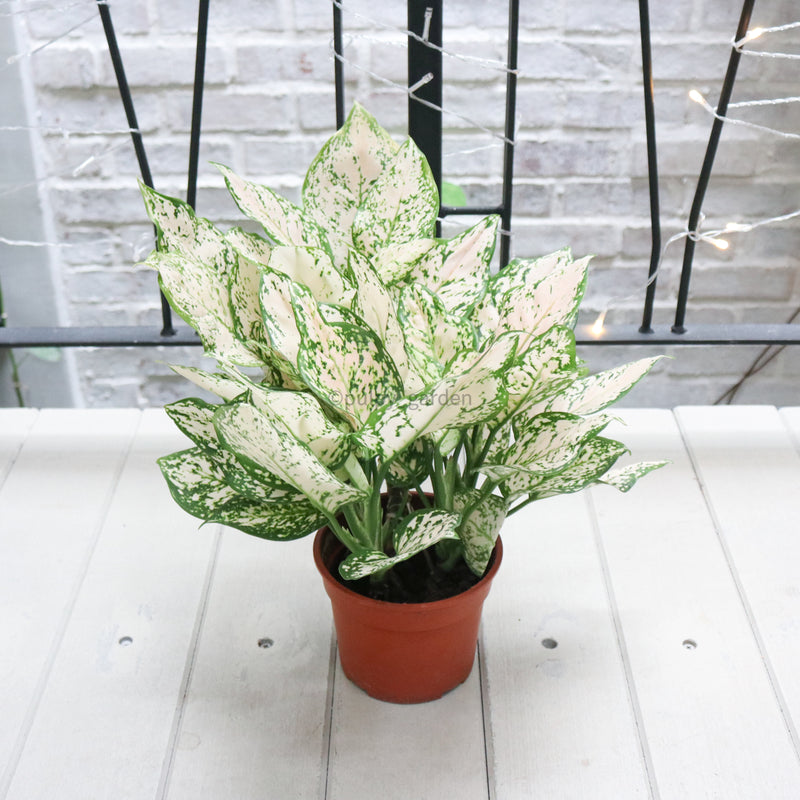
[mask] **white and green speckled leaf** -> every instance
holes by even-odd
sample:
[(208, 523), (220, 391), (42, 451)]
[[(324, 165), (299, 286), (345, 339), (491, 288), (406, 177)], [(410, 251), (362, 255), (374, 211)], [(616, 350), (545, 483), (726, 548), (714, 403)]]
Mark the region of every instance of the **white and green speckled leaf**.
[(329, 254), (318, 248), (312, 248), (288, 246), (277, 246), (273, 249), (269, 262), (269, 268), (284, 275), (293, 281), (309, 288), (317, 301), (348, 305), (353, 297), (355, 290), (335, 266)]
[(596, 413), (612, 404), (627, 393), (663, 356), (657, 356), (642, 359), (577, 380), (551, 401), (548, 406), (549, 410), (566, 412), (584, 415)]
[(197, 398), (185, 398), (169, 404), (164, 407), (165, 412), (180, 430), (196, 445), (212, 451), (219, 450), (219, 442), (213, 422), (214, 413), (220, 407)]
[(390, 245), (403, 244), (419, 238), (431, 238), (435, 230), (435, 223), (439, 208), (439, 195), (429, 165), (413, 141), (409, 139), (400, 148), (391, 161), (367, 192), (353, 222), (353, 243), (369, 257)]
[(200, 388), (216, 395), (226, 401), (232, 400), (247, 390), (248, 386), (246, 382), (236, 380), (229, 376), (216, 373), (211, 373), (195, 367), (171, 365), (170, 369), (193, 383)]
[(329, 469), (334, 470), (343, 464), (349, 455), (351, 448), (349, 435), (338, 428), (326, 417), (318, 400), (311, 393), (252, 387), (250, 394), (250, 401), (259, 411), (267, 416), (274, 425), (281, 425), (301, 442), (309, 447), (316, 457)]
[(441, 378), (450, 363), (459, 355), (477, 350), (476, 332), (468, 321), (448, 311), (441, 299), (420, 285), (412, 284), (402, 288), (398, 312), (405, 334), (407, 346), (421, 355), (424, 362), (432, 362), (437, 366), (432, 373)]
[(262, 272), (259, 298), (266, 334), (273, 352), (282, 360), (281, 369), (288, 374), (295, 383), (301, 382), (297, 370), (297, 360), (300, 348), (301, 337), (296, 324), (291, 299), (291, 280), (281, 273), (267, 269)]
[(233, 260), (231, 250), (222, 233), (211, 223), (203, 217), (198, 217), (190, 206), (183, 201), (160, 194), (140, 181), (140, 188), (145, 204), (147, 214), (158, 230), (159, 236), (159, 250), (182, 255), (201, 263), (216, 276), (224, 286), (229, 267)]
[(482, 220), (461, 234), (449, 240), (437, 240), (436, 245), (427, 251), (413, 266), (411, 270), (404, 278), (405, 282), (417, 282), (437, 295), (449, 311), (463, 310), (480, 298), (486, 290), (491, 259), (495, 249), (497, 228), (500, 221), (499, 216), (491, 216)]
[(364, 493), (341, 482), (314, 454), (310, 448), (281, 426), (274, 425), (267, 416), (248, 403), (238, 403), (222, 407), (215, 413), (214, 422), (221, 444), (228, 450), (247, 468), (252, 465), (270, 472), (296, 488), (317, 507), (334, 514), (342, 505), (360, 498)]
[(387, 286), (404, 285), (404, 280), (412, 269), (416, 261), (436, 245), (436, 240), (431, 238), (420, 238), (384, 249), (373, 255), (371, 261), (376, 271)]
[[(486, 569), (507, 512), (507, 502), (501, 497), (491, 494), (486, 497), (474, 508), (466, 519), (462, 519), (458, 533), (464, 549), (464, 560), (475, 575), (482, 576)], [(454, 506), (459, 513), (463, 512), (476, 501), (480, 493), (476, 490), (466, 490), (455, 495)]]
[(440, 509), (417, 511), (408, 516), (402, 525), (398, 527), (394, 537), (395, 555), (387, 555), (380, 551), (368, 551), (364, 553), (352, 553), (340, 564), (339, 573), (346, 580), (355, 580), (388, 568), (396, 564), (409, 559), (444, 539), (452, 539), (457, 537), (456, 530), (460, 521), (460, 515)]
[(612, 470), (599, 478), (598, 482), (607, 484), (613, 486), (623, 492), (629, 491), (641, 477), (668, 464), (668, 461), (657, 461), (653, 462), (640, 462)]
[(382, 343), (370, 329), (350, 322), (328, 323), (309, 290), (295, 283), (290, 288), (297, 327), (301, 335), (300, 347), (297, 361), (301, 377), (316, 394), (337, 410), (355, 427), (363, 425), (372, 410), (386, 405), (402, 394), (402, 382), (392, 361), (386, 355)]
[(482, 352), (473, 354), (450, 374), (429, 389), (415, 395), (401, 398), (386, 408), (372, 413), (363, 434), (364, 443), (375, 450), (385, 459), (390, 459), (419, 437), (447, 428), (462, 427), (484, 421), (506, 405), (507, 399), (501, 375), (513, 353), (514, 341), (505, 336)]
[(207, 355), (243, 366), (261, 366), (262, 358), (251, 351), (235, 332), (227, 284), (227, 274), (224, 282), (211, 266), (176, 253), (152, 253), (145, 262), (159, 271), (159, 285), (173, 309), (191, 326), (199, 333)]
[(510, 446), (496, 454), (494, 463), (482, 465), (481, 471), (493, 479), (501, 480), (520, 472), (531, 473), (543, 476), (559, 472), (578, 457), (582, 445), (601, 431), (609, 422), (608, 418), (598, 417), (587, 419), (574, 415), (561, 413), (543, 413), (532, 418), (515, 420), (516, 439)]
[(497, 297), (500, 297), (510, 290), (528, 285), (535, 285), (548, 276), (557, 272), (573, 261), (569, 247), (552, 253), (535, 259), (513, 259), (489, 280), (489, 291)]
[(329, 246), (323, 229), (315, 222), (304, 215), (302, 210), (267, 187), (244, 179), (225, 166), (216, 164), (225, 179), (226, 184), (235, 202), (245, 214), (262, 225), (269, 236), (278, 244), (286, 245), (316, 247), (328, 250)]
[(234, 330), (237, 336), (247, 344), (249, 350), (260, 353), (264, 352), (267, 343), (259, 298), (260, 281), (263, 267), (256, 262), (238, 253), (228, 276), (228, 291)]
[(255, 502), (239, 494), (225, 482), (223, 473), (214, 460), (199, 447), (160, 458), (158, 462), (174, 500), (187, 512), (207, 522), (215, 522), (230, 526), (259, 537), (274, 540), (289, 540), (303, 537), (319, 528), (325, 521), (325, 517), (304, 498), (298, 494), (289, 501), (268, 503)]
[(559, 473), (545, 477), (534, 473), (519, 472), (510, 476), (501, 486), (504, 495), (508, 501), (524, 495), (532, 495), (539, 499), (546, 497), (579, 491), (595, 482), (612, 467), (619, 457), (628, 452), (627, 448), (621, 443), (597, 435), (585, 442), (575, 460)]
[(336, 262), (343, 265), (346, 261), (347, 249), (352, 243), (351, 230), (356, 213), (372, 183), (378, 178), (399, 148), (391, 137), (361, 105), (355, 104), (341, 129), (327, 141), (308, 169), (302, 190), (303, 204), (306, 215), (327, 231)]
[(402, 380), (406, 392), (415, 392), (423, 388), (424, 382), (410, 366), (406, 350), (406, 338), (398, 316), (398, 312), (392, 296), (365, 256), (351, 249), (348, 258), (348, 273), (356, 289), (352, 309), (379, 337), (387, 354), (392, 360)]
[(227, 242), (238, 252), (253, 261), (264, 266), (268, 263), (271, 252), (273, 246), (266, 240), (257, 234), (244, 230), (239, 227), (235, 227), (225, 232), (224, 237)]

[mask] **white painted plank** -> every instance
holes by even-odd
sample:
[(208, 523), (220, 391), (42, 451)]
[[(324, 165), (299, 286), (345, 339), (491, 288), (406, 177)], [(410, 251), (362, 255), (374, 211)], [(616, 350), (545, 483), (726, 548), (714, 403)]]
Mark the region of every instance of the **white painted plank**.
[(35, 420), (38, 412), (32, 409), (0, 409), (0, 487), (2, 485), (9, 472), (22, 444)]
[(479, 672), (477, 663), (466, 682), (436, 701), (412, 705), (398, 705), (375, 700), (346, 679), (337, 658), (328, 780), (328, 800), (351, 800), (376, 797), (382, 800), (440, 800), (445, 797), (463, 800), (486, 800), (488, 792)]
[[(272, 798), (304, 800), (319, 797), (323, 780), (323, 756), (328, 751), (325, 737), (331, 634), (331, 611), (312, 557), (312, 537), (293, 542), (267, 542), (234, 530), (225, 530), (221, 544), (168, 785), (168, 800), (195, 800), (199, 798)], [(259, 647), (259, 639), (272, 639), (272, 647)]]
[[(755, 639), (674, 418), (669, 411), (624, 411), (630, 427), (609, 431), (630, 445), (637, 459), (670, 458), (674, 464), (645, 478), (626, 496), (606, 486), (591, 491), (615, 597), (658, 794), (663, 800), (708, 797), (741, 798), (795, 798), (800, 795), (800, 769)], [(735, 459), (735, 429), (725, 421), (713, 444), (720, 461), (736, 464), (731, 474), (744, 466)], [(709, 418), (724, 420), (714, 408)], [(754, 501), (747, 488), (741, 494)]]
[(613, 798), (647, 798), (647, 780), (600, 562), (586, 505), (579, 494), (536, 502), (508, 520), (502, 531), (506, 555), (485, 605), (482, 638), (487, 669), (492, 732), (494, 781), (498, 800)]
[[(676, 413), (694, 459), (742, 594), (762, 648), (765, 662), (772, 675), (777, 698), (782, 702), (796, 750), (796, 756), (800, 760), (800, 670), (800, 456), (778, 412), (770, 407), (728, 406), (720, 409), (682, 408)], [(799, 782), (794, 785), (795, 796), (800, 796)], [(792, 412), (788, 410), (783, 419), (792, 419)]]
[(40, 412), (0, 492), (0, 702), (4, 724), (0, 725), (0, 797), (10, 781), (71, 610), (73, 602), (104, 517), (123, 457), (138, 420), (138, 411), (66, 411), (48, 410)]
[(782, 408), (779, 412), (784, 423), (790, 433), (791, 438), (797, 451), (800, 452), (800, 406), (796, 407), (790, 407)]
[[(120, 477), (35, 718), (8, 793), (8, 800), (111, 798), (156, 798), (182, 685), (214, 539), (214, 526), (198, 530), (198, 521), (181, 511), (173, 502), (154, 459), (186, 444), (162, 410), (145, 411)], [(90, 465), (80, 465), (80, 493), (103, 495), (100, 476), (89, 474)], [(59, 464), (62, 478), (72, 471), (68, 464)], [(91, 441), (104, 440), (102, 431), (93, 430)]]

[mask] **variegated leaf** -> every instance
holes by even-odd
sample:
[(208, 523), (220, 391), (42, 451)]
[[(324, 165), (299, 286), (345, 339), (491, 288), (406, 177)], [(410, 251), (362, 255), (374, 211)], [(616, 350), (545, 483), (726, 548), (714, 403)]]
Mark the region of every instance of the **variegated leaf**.
[(326, 468), (308, 447), (283, 428), (273, 425), (268, 417), (246, 402), (221, 407), (215, 414), (214, 423), (221, 442), (226, 449), (233, 453), (246, 469), (252, 465), (267, 470), (296, 488), (317, 507), (331, 513), (336, 513), (341, 506), (360, 498), (364, 493), (345, 484)]
[(216, 276), (221, 285), (225, 285), (229, 267), (233, 260), (231, 251), (222, 233), (204, 218), (196, 216), (194, 210), (186, 202), (160, 194), (140, 181), (140, 186), (147, 214), (158, 230), (159, 236), (159, 250), (185, 256), (204, 265), (206, 269)]
[(346, 580), (355, 580), (388, 568), (396, 564), (409, 559), (442, 540), (456, 538), (456, 530), (460, 520), (460, 515), (438, 509), (416, 511), (408, 516), (395, 533), (394, 539), (395, 555), (387, 555), (380, 551), (368, 551), (364, 553), (352, 553), (340, 564), (339, 573)]
[(376, 450), (382, 458), (389, 459), (401, 451), (411, 442), (426, 434), (446, 428), (456, 428), (474, 424), (491, 417), (508, 402), (503, 388), (501, 375), (513, 353), (514, 341), (506, 337), (497, 341), (483, 352), (474, 354), (449, 375), (429, 389), (416, 395), (401, 398), (385, 409), (376, 411), (371, 415), (363, 435), (365, 443)]
[(414, 265), (404, 280), (408, 283), (414, 282), (419, 283), (438, 296), (449, 311), (464, 309), (476, 301), (485, 291), (489, 274), (489, 268), (496, 241), (496, 233), (500, 218), (496, 215), (485, 218), (463, 233), (449, 240), (437, 240), (436, 245), (425, 253)]
[[(506, 517), (507, 505), (505, 499), (491, 493), (474, 508), (466, 519), (462, 519), (458, 533), (464, 548), (464, 560), (475, 575), (481, 576), (484, 574), (496, 542), (500, 530)], [(462, 513), (477, 500), (480, 493), (476, 490), (468, 490), (456, 494), (454, 500), (455, 511)]]
[(261, 275), (263, 267), (249, 258), (237, 253), (228, 277), (228, 291), (234, 330), (238, 337), (245, 342), (250, 350), (263, 354), (268, 359), (268, 352), (265, 352), (267, 343), (259, 298)]
[(164, 407), (165, 412), (175, 424), (194, 444), (207, 450), (214, 451), (219, 450), (219, 442), (213, 422), (214, 413), (220, 406), (208, 403), (198, 398), (186, 398), (169, 404)]
[(370, 329), (351, 323), (330, 323), (324, 318), (316, 301), (308, 290), (294, 283), (290, 288), (297, 327), (302, 337), (297, 362), (301, 377), (316, 394), (337, 410), (355, 427), (363, 425), (372, 410), (386, 405), (402, 394), (402, 383), (394, 364), (386, 355), (382, 343)]
[(555, 411), (560, 411), (584, 415), (592, 414), (609, 406), (627, 393), (663, 356), (642, 359), (577, 380), (550, 402), (548, 409)]
[(396, 284), (401, 286), (405, 284), (405, 279), (413, 267), (415, 262), (427, 252), (436, 245), (436, 240), (431, 238), (421, 238), (395, 245), (390, 248), (384, 249), (372, 256), (372, 264), (386, 286), (391, 286)]
[(305, 216), (300, 208), (265, 186), (245, 180), (223, 165), (215, 164), (225, 178), (226, 184), (235, 202), (245, 214), (262, 225), (269, 236), (278, 244), (321, 248), (326, 250), (330, 249), (323, 229), (315, 222)]
[(410, 368), (406, 350), (405, 336), (398, 317), (393, 298), (367, 259), (356, 251), (350, 251), (348, 259), (348, 273), (353, 283), (357, 287), (352, 308), (380, 339), (388, 356), (392, 359), (403, 382), (406, 392), (419, 391), (425, 384)]
[(411, 284), (402, 290), (399, 307), (399, 315), (404, 328), (407, 346), (419, 352), (425, 361), (433, 361), (438, 367), (434, 374), (440, 377), (455, 358), (466, 352), (474, 352), (477, 348), (477, 338), (475, 330), (468, 321), (448, 311), (440, 299), (422, 286)]
[(657, 461), (655, 462), (641, 462), (625, 466), (611, 471), (600, 477), (598, 482), (607, 484), (613, 486), (623, 492), (629, 491), (635, 484), (637, 480), (647, 474), (668, 464), (668, 461)]
[(225, 483), (223, 475), (217, 464), (200, 447), (163, 457), (158, 462), (175, 501), (187, 512), (207, 522), (221, 523), (262, 538), (277, 540), (288, 540), (300, 538), (309, 534), (323, 525), (326, 518), (304, 498), (298, 495), (289, 502), (258, 503), (240, 495)]
[(514, 259), (490, 279), (489, 290), (495, 297), (501, 297), (510, 290), (535, 285), (548, 276), (558, 272), (573, 261), (569, 248), (564, 248), (553, 253), (534, 259)]
[(224, 235), (225, 240), (238, 252), (253, 261), (261, 265), (267, 265), (272, 249), (272, 245), (262, 237), (254, 233), (246, 231), (239, 227), (235, 227), (228, 230)]
[(596, 436), (585, 442), (576, 458), (564, 469), (556, 474), (545, 477), (535, 473), (519, 472), (510, 476), (501, 486), (504, 495), (509, 501), (524, 495), (533, 495), (538, 499), (551, 496), (579, 491), (595, 482), (614, 465), (620, 456), (628, 452), (626, 447), (619, 442), (602, 437)]
[(299, 353), (301, 337), (296, 325), (291, 299), (291, 280), (281, 273), (268, 269), (262, 271), (259, 298), (266, 333), (272, 348), (283, 360), (289, 373), (297, 378), (297, 358)]
[(272, 251), (269, 262), (269, 268), (284, 275), (293, 281), (302, 284), (310, 289), (317, 301), (348, 305), (355, 291), (333, 263), (329, 254), (318, 248), (283, 246), (277, 246)]
[(391, 161), (367, 192), (353, 222), (353, 243), (369, 257), (386, 246), (406, 243), (418, 238), (431, 238), (435, 230), (435, 222), (439, 209), (439, 196), (433, 176), (425, 157), (410, 138), (400, 148)]
[(337, 263), (345, 264), (348, 246), (352, 243), (351, 228), (357, 209), (361, 204), (369, 187), (379, 176), (398, 150), (398, 146), (391, 137), (362, 106), (356, 103), (342, 128), (328, 140), (309, 167), (302, 190), (304, 209), (308, 217), (327, 230)]
[(282, 425), (287, 432), (295, 436), (299, 441), (308, 446), (317, 458), (329, 469), (334, 470), (343, 464), (351, 451), (350, 436), (336, 427), (325, 415), (317, 399), (308, 392), (287, 391), (253, 387), (250, 393), (251, 403), (276, 426)]
[(583, 444), (602, 430), (610, 420), (606, 418), (584, 419), (575, 415), (559, 413), (545, 413), (529, 419), (515, 420), (516, 439), (506, 450), (499, 452), (494, 463), (482, 465), (481, 471), (493, 479), (504, 479), (519, 472), (531, 473), (543, 476), (558, 472), (576, 459)]
[(209, 372), (193, 367), (173, 365), (169, 367), (177, 374), (189, 380), (197, 386), (218, 396), (226, 401), (232, 400), (246, 391), (248, 387), (247, 383), (243, 381), (238, 381), (229, 376)]
[(147, 264), (158, 270), (160, 286), (173, 309), (191, 326), (198, 332), (208, 355), (243, 366), (261, 366), (262, 358), (251, 351), (235, 333), (227, 286), (219, 276), (214, 268), (204, 263), (174, 253), (153, 253), (147, 260)]

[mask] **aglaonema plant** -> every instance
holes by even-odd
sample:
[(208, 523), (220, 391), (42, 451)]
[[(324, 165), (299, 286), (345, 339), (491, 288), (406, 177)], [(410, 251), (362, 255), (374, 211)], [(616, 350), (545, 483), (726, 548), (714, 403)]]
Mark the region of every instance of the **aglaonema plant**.
[(499, 220), (491, 215), (451, 239), (434, 237), (439, 198), (428, 164), (411, 139), (400, 145), (358, 104), (343, 127), (326, 143), (307, 171), (299, 206), (219, 165), (230, 193), (242, 211), (264, 228), (265, 237), (237, 228), (222, 232), (183, 203), (142, 187), (147, 211), (158, 230), (158, 248), (146, 261), (159, 272), (161, 288), (178, 314), (199, 333), (207, 355), (217, 360), (218, 372), (174, 366), (176, 372), (219, 398), (217, 404), (194, 398), (171, 403), (165, 410), (195, 446), (158, 460), (174, 498), (190, 514), (270, 540), (297, 539), (327, 524), (350, 552), (338, 568), (343, 579), (387, 580), (394, 566), (426, 550), (425, 566), (448, 569), (463, 559), (477, 577), (484, 572), (504, 519), (533, 501), (605, 482), (624, 491), (663, 461), (614, 467), (627, 448), (602, 434), (611, 418), (602, 412), (631, 388), (658, 359), (648, 358), (590, 376), (577, 358), (573, 331), (587, 278), (588, 259), (574, 260), (567, 249), (537, 259), (517, 259), (495, 274), (490, 270)]

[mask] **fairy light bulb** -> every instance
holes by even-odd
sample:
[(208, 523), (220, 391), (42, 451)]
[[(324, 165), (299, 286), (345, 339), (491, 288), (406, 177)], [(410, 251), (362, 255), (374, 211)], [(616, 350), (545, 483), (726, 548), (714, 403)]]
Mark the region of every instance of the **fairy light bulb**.
[(729, 243), (727, 240), (715, 238), (708, 238), (707, 241), (719, 250), (723, 251), (729, 249)]
[(590, 331), (593, 336), (598, 337), (602, 335), (604, 331), (604, 321), (607, 313), (605, 310), (600, 313), (598, 317), (594, 323), (591, 327)]
[(745, 36), (742, 41), (744, 42), (748, 42), (758, 38), (765, 33), (765, 28), (761, 27), (757, 27), (747, 32)]
[(705, 99), (701, 93), (697, 89), (692, 89), (689, 93), (689, 98), (693, 101), (701, 105), (705, 105)]

